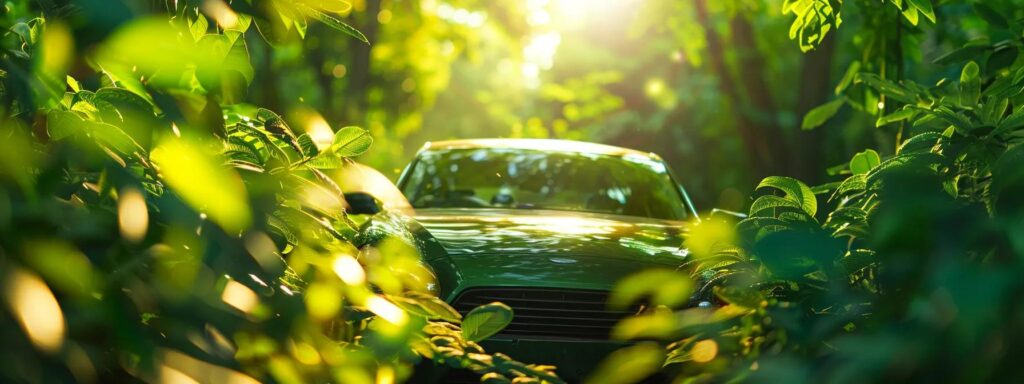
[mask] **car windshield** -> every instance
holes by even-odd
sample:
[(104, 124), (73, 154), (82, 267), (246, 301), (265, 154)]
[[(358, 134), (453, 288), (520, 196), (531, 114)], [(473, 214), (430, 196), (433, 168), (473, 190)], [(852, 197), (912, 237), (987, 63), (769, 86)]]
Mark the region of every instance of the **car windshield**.
[(632, 154), (617, 156), (587, 153), (558, 152), (523, 149), (491, 148), (433, 150), (421, 153), (402, 183), (403, 192), (414, 208), (498, 208), (567, 210), (606, 213), (671, 220), (682, 220), (687, 217), (680, 190), (673, 181), (663, 163), (646, 155)]

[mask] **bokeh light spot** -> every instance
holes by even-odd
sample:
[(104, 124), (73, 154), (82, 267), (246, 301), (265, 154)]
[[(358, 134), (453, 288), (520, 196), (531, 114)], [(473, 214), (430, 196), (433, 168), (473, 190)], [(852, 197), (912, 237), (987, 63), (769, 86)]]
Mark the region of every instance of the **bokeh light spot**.
[(333, 264), (333, 270), (346, 284), (353, 285), (358, 285), (365, 282), (365, 273), (359, 262), (352, 257), (347, 255), (343, 255), (337, 258), (336, 258)]
[(251, 312), (253, 308), (257, 305), (259, 301), (256, 293), (244, 285), (233, 280), (229, 280), (221, 296), (222, 301), (246, 313)]
[(125, 188), (120, 192), (118, 202), (118, 219), (121, 236), (131, 242), (138, 242), (143, 239), (147, 231), (149, 218), (146, 203), (142, 194), (136, 188)]
[(38, 277), (28, 272), (15, 270), (8, 279), (7, 297), (14, 316), (20, 324), (33, 344), (41, 350), (52, 353), (57, 352), (63, 344), (65, 329), (63, 313), (54, 295), (47, 285)]

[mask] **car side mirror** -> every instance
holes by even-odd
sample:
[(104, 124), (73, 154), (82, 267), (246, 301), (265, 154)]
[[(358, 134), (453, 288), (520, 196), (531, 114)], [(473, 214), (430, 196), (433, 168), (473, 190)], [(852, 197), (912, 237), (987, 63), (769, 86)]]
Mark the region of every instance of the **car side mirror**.
[(349, 207), (348, 214), (366, 215), (370, 215), (378, 213), (382, 210), (376, 198), (367, 193), (361, 192), (354, 192), (350, 193), (345, 193), (344, 197)]
[(708, 215), (709, 219), (721, 218), (734, 220), (738, 218), (739, 219), (744, 219), (748, 217), (748, 215), (740, 212), (732, 211), (718, 208), (714, 208)]

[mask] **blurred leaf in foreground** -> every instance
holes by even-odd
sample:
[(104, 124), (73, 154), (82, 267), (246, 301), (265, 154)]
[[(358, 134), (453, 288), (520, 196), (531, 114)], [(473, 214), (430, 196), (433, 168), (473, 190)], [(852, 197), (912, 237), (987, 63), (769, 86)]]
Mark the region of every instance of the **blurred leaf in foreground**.
[(513, 312), (511, 308), (504, 304), (496, 302), (490, 304), (482, 305), (472, 310), (464, 317), (462, 325), (465, 339), (471, 341), (481, 341), (499, 332), (507, 326), (511, 321), (513, 317)]
[(252, 220), (244, 185), (236, 172), (222, 165), (222, 161), (215, 155), (204, 150), (202, 145), (177, 138), (171, 138), (161, 142), (151, 155), (152, 159), (160, 169), (160, 173), (174, 191), (186, 202), (198, 211), (208, 214), (211, 219), (229, 233), (236, 233), (247, 228)]
[(687, 275), (673, 270), (659, 269), (652, 269), (629, 276), (618, 283), (609, 300), (609, 307), (623, 309), (643, 298), (648, 297), (650, 306), (664, 306), (672, 308), (683, 304), (689, 300), (694, 288), (693, 282)]
[(661, 366), (664, 360), (665, 350), (653, 343), (644, 343), (624, 348), (616, 351), (606, 358), (588, 378), (586, 382), (590, 384), (620, 384), (637, 382), (657, 371)]
[(58, 352), (64, 342), (65, 328), (63, 313), (53, 293), (45, 283), (35, 275), (23, 270), (14, 270), (8, 273), (5, 291), (5, 296), (13, 314), (24, 329), (32, 343), (41, 350), (52, 353)]

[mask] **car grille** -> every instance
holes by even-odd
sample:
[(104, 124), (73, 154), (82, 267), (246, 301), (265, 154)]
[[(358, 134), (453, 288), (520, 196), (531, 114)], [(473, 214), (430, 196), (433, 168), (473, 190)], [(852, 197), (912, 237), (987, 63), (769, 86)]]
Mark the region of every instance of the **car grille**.
[(514, 312), (513, 320), (499, 335), (505, 336), (562, 339), (607, 340), (614, 325), (623, 318), (636, 312), (632, 311), (613, 311), (606, 307), (608, 291), (540, 288), (471, 288), (461, 293), (453, 302), (453, 307), (464, 315), (477, 306), (498, 301), (510, 306)]

